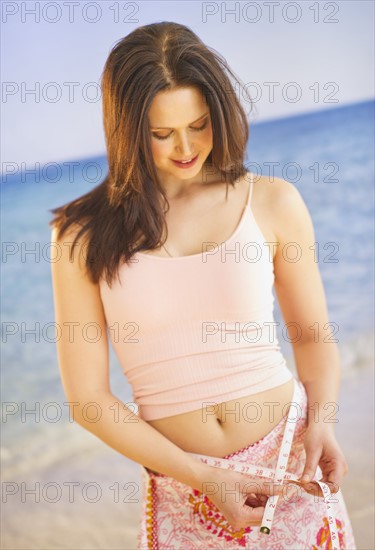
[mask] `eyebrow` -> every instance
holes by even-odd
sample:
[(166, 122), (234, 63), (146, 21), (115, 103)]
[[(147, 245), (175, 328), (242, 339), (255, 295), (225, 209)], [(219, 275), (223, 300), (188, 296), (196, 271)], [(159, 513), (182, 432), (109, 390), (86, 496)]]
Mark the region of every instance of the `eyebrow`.
[[(189, 124), (195, 124), (193, 123), (197, 122), (208, 115), (209, 115), (209, 112), (208, 112), (203, 115), (199, 117), (199, 118)], [(151, 127), (149, 128), (153, 130), (168, 129), (172, 129), (174, 128), (164, 127)]]

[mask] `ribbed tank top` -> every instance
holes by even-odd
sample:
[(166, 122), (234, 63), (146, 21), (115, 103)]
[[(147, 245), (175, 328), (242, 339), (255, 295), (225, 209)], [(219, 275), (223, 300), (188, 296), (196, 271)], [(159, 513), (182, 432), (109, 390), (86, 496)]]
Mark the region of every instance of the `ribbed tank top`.
[(245, 178), (249, 183), (248, 197), (238, 225), (228, 240), (219, 245), (215, 243), (206, 244), (202, 253), (177, 257), (163, 257), (139, 252), (134, 255), (129, 264), (121, 263), (119, 269), (119, 280), (115, 279), (111, 288), (101, 279), (99, 285), (111, 342), (122, 369), (132, 387), (134, 401), (138, 406), (138, 414), (145, 420), (154, 420), (200, 409), (204, 406), (247, 396), (281, 385), (291, 379), (292, 375), (280, 350), (273, 313), (274, 305), (273, 287), (274, 277), (272, 254), (254, 217), (250, 206), (253, 186), (253, 175), (249, 172)]

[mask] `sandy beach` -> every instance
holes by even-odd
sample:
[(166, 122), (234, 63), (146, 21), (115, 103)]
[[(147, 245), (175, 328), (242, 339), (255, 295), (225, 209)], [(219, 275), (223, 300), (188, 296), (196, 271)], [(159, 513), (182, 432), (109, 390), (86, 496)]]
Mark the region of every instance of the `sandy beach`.
[[(36, 502), (33, 494), (24, 494), (22, 503), (20, 495), (9, 496), (2, 512), (2, 548), (6, 550), (45, 549), (119, 550), (135, 548), (140, 510), (140, 469), (138, 465), (95, 439), (90, 433), (83, 436), (92, 439), (92, 449), (54, 466), (28, 477), (24, 476), (22, 480), (29, 491), (39, 482), (40, 502)], [(342, 485), (342, 490), (352, 522), (358, 550), (369, 550), (375, 548), (374, 533), (374, 483), (373, 446), (374, 438), (373, 423), (374, 409), (373, 398), (374, 376), (372, 365), (359, 364), (355, 371), (346, 373), (341, 382), (339, 401), (338, 423), (336, 427), (336, 434), (349, 464), (349, 471)], [(3, 479), (3, 487), (5, 482), (15, 481), (20, 484), (21, 480)], [(78, 425), (71, 428), (83, 431)], [(69, 485), (71, 489), (71, 497), (69, 501)], [(77, 484), (73, 493), (73, 483)]]

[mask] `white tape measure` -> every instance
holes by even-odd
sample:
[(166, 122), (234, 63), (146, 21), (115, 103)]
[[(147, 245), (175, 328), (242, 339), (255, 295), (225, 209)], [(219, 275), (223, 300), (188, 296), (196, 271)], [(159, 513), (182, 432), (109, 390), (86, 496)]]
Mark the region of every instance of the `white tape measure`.
[[(291, 473), (286, 470), (291, 448), (296, 424), (296, 420), (292, 415), (293, 403), (300, 403), (301, 391), (295, 378), (294, 380), (294, 392), (291, 404), (288, 413), (276, 468), (275, 470), (252, 464), (246, 464), (228, 459), (213, 457), (189, 452), (188, 454), (199, 459), (210, 466), (238, 471), (240, 473), (260, 477), (264, 477), (272, 479), (274, 483), (281, 484), (285, 481), (297, 482), (297, 485), (301, 486), (296, 475)], [(324, 501), (326, 505), (328, 521), (331, 537), (332, 550), (341, 550), (339, 540), (336, 524), (336, 518), (333, 504), (330, 500), (332, 495), (330, 490), (327, 484), (314, 478), (310, 483), (317, 483), (320, 487), (322, 491)], [(273, 495), (268, 498), (262, 520), (262, 524), (259, 531), (264, 534), (269, 534), (271, 530), (274, 515), (279, 495)]]

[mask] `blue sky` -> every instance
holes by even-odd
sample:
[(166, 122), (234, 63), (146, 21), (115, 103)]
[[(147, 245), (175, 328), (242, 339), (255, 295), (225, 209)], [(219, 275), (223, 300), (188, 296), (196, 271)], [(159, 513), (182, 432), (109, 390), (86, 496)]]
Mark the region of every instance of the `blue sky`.
[[(348, 104), (374, 98), (374, 3), (370, 1), (326, 1), (230, 2), (123, 2), (119, 1), (77, 2), (16, 2), (3, 0), (2, 5), (1, 71), (2, 83), (2, 141), (1, 149), (2, 163), (11, 162), (33, 166), (37, 163), (62, 162), (105, 153), (102, 111), (98, 85), (105, 61), (114, 44), (138, 26), (163, 20), (180, 22), (190, 27), (206, 44), (219, 52), (249, 89), (253, 98), (257, 93), (256, 113), (251, 116), (250, 123)], [(271, 95), (271, 82), (275, 83), (273, 99)], [(26, 90), (37, 90), (29, 95)], [(300, 97), (295, 101), (297, 90)]]

